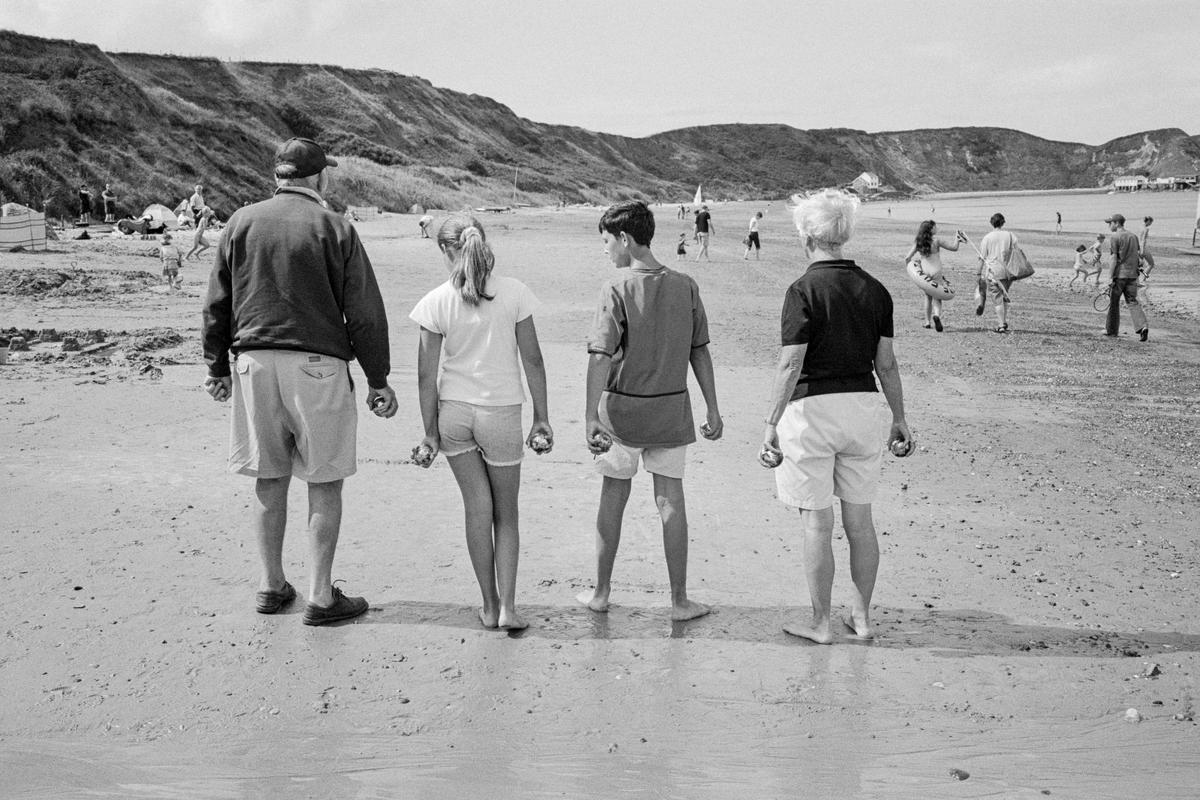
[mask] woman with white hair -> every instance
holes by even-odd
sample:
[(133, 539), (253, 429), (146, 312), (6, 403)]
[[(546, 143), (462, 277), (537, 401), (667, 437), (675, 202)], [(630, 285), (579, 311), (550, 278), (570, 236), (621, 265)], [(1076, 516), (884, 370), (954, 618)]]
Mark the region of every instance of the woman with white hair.
[(779, 500), (800, 510), (805, 567), (812, 605), (812, 620), (795, 620), (783, 626), (786, 632), (824, 644), (832, 643), (831, 602), (834, 567), (832, 544), (834, 497), (839, 499), (850, 552), (851, 576), (854, 588), (850, 618), (844, 621), (848, 633), (859, 638), (873, 637), (869, 608), (877, 572), (879, 552), (872, 512), (881, 455), (882, 410), (875, 375), (893, 416), (887, 441), (895, 455), (907, 455), (916, 447), (905, 419), (901, 379), (893, 350), (893, 303), (885, 287), (842, 253), (853, 233), (859, 203), (854, 196), (828, 188), (794, 200), (794, 221), (810, 265), (787, 290), (782, 311), (782, 349), (767, 413), (760, 463), (775, 468)]

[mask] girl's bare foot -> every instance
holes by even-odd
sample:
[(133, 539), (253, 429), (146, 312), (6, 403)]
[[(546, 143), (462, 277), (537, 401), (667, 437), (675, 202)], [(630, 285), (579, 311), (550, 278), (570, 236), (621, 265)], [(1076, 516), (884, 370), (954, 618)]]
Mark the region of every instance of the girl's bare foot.
[(505, 630), (521, 630), (528, 627), (528, 623), (514, 610), (501, 609), (498, 619), (498, 627)]
[(483, 627), (490, 629), (497, 629), (499, 622), (499, 617), (498, 612), (494, 610), (490, 611), (482, 607), (477, 614)]
[(609, 601), (607, 593), (601, 593), (595, 590), (587, 590), (576, 595), (576, 600), (594, 612), (603, 613), (609, 611)]
[(798, 621), (790, 622), (784, 625), (783, 629), (786, 633), (813, 641), (820, 644), (832, 644), (833, 638), (828, 619), (821, 623), (814, 619), (809, 625)]
[(673, 604), (670, 617), (674, 621), (683, 621), (697, 618), (708, 614), (711, 610), (710, 606), (690, 600), (686, 600), (681, 603)]
[(842, 620), (844, 626), (853, 638), (865, 640), (870, 640), (874, 638), (874, 631), (868, 619), (860, 623), (851, 617), (847, 617)]

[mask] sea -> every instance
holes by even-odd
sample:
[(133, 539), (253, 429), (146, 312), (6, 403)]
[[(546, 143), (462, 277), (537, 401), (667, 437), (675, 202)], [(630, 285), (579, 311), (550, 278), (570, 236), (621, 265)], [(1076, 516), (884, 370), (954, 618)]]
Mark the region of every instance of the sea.
[(971, 234), (988, 230), (990, 216), (997, 211), (1005, 214), (1007, 230), (1055, 232), (1056, 212), (1062, 214), (1062, 232), (1085, 236), (1089, 240), (1097, 233), (1109, 233), (1104, 220), (1116, 212), (1126, 217), (1126, 228), (1135, 233), (1141, 230), (1143, 217), (1154, 217), (1150, 246), (1157, 248), (1178, 246), (1190, 247), (1200, 217), (1199, 192), (1179, 191), (1116, 193), (1068, 191), (980, 193), (960, 193), (928, 196), (917, 200), (867, 202), (863, 205), (860, 214), (866, 218), (918, 222), (927, 219), (937, 220), (941, 228), (964, 228)]

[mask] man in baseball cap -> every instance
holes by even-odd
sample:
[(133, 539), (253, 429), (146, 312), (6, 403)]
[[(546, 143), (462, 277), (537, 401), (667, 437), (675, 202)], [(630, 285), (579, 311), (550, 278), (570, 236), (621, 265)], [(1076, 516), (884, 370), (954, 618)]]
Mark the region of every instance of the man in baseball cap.
[(347, 596), (333, 584), (332, 567), (340, 530), (343, 480), (356, 472), (356, 435), (358, 414), (348, 361), (357, 360), (367, 380), (366, 403), (378, 417), (392, 417), (398, 409), (394, 392), (389, 386), (390, 352), (385, 308), (372, 266), (352, 224), (324, 207), (330, 167), (337, 164), (313, 140), (296, 138), (283, 143), (275, 152), (275, 193), (270, 199), (238, 209), (230, 218), (220, 241), (203, 311), (203, 343), (208, 372), (204, 387), (216, 401), (232, 401), (229, 470), (256, 479), (255, 501), (249, 513), (256, 535), (261, 569), (254, 606), (259, 614), (274, 614), (297, 598), (297, 591), (286, 578), (282, 557), (290, 480), (295, 478), (308, 483), (310, 557), (304, 625), (325, 625), (363, 615), (370, 607), (364, 598)]
[(281, 144), (277, 149), (275, 155), (275, 175), (279, 178), (303, 178), (318, 174), (327, 167), (336, 167), (338, 162), (327, 155), (317, 143), (307, 138), (292, 138)]
[(1114, 214), (1105, 220), (1113, 234), (1109, 237), (1109, 252), (1112, 258), (1110, 277), (1110, 303), (1106, 320), (1105, 335), (1115, 337), (1119, 334), (1120, 312), (1120, 299), (1124, 297), (1138, 336), (1143, 343), (1149, 339), (1148, 321), (1144, 310), (1138, 300), (1138, 276), (1141, 259), (1139, 237), (1124, 229), (1125, 217), (1120, 214)]

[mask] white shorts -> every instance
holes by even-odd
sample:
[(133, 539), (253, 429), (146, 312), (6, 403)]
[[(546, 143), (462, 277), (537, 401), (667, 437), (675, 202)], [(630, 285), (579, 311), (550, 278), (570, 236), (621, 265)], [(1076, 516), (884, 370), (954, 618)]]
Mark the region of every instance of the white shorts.
[(264, 479), (280, 478), (290, 475), (314, 484), (344, 479), (356, 471), (356, 444), (357, 412), (347, 362), (332, 356), (291, 350), (247, 350), (237, 355), (232, 373), (232, 417), (229, 467), (232, 472)]
[(522, 405), (487, 406), (452, 400), (440, 400), (438, 424), (442, 453), (448, 458), (479, 450), (484, 461), (489, 465), (498, 467), (520, 465), (523, 457), (522, 416)]
[(832, 506), (835, 496), (844, 501), (859, 504), (871, 503), (875, 499), (880, 461), (884, 445), (886, 420), (881, 394), (876, 392), (854, 392), (819, 395), (790, 402), (779, 422), (778, 430), (784, 461), (775, 471), (779, 499), (787, 505), (804, 509), (819, 510)]
[(595, 464), (597, 471), (605, 477), (627, 480), (633, 478), (637, 474), (639, 458), (647, 472), (665, 477), (683, 479), (686, 457), (687, 446), (640, 448), (630, 447), (615, 441), (607, 452), (597, 457)]

